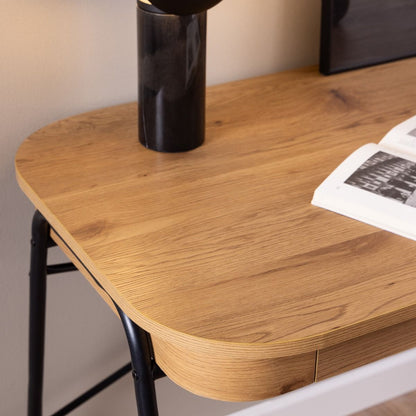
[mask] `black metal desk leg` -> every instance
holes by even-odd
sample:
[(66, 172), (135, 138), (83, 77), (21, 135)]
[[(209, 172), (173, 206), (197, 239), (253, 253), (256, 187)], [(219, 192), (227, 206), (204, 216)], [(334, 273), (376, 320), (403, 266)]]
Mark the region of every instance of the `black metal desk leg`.
[(154, 380), (158, 377), (154, 375), (154, 370), (158, 368), (154, 363), (151, 350), (151, 342), (147, 333), (128, 318), (126, 314), (115, 304), (119, 314), (125, 330), (131, 354), (133, 375), (135, 387), (138, 415), (141, 416), (158, 416), (158, 412)]
[(32, 225), (31, 254), (30, 271), (30, 303), (29, 332), (29, 374), (28, 397), (28, 416), (42, 416), (42, 411), (43, 377), (44, 365), (45, 312), (46, 308), (46, 287), (47, 265), (47, 256), (50, 228), (48, 223), (38, 210), (33, 216)]

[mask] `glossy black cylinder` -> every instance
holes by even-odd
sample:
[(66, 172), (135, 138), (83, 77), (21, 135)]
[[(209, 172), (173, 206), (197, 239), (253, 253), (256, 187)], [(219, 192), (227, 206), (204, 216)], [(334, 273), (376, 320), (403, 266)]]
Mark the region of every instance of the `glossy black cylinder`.
[(139, 87), (139, 140), (147, 148), (163, 152), (179, 152), (191, 150), (199, 146), (203, 143), (205, 135), (205, 94), (206, 72), (206, 12), (182, 16), (167, 14), (153, 7), (138, 1), (138, 53)]

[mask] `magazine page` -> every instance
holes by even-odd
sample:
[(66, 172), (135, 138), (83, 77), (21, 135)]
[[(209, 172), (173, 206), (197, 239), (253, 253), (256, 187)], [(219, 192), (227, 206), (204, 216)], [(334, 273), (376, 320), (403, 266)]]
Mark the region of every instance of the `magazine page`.
[(396, 149), (404, 153), (416, 155), (416, 116), (413, 117), (401, 123), (388, 132), (384, 138), (380, 141), (380, 145), (381, 145), (389, 149)]
[(403, 157), (402, 154), (390, 152), (375, 144), (369, 144), (360, 148), (347, 158), (315, 191), (312, 204), (316, 205), (409, 238), (416, 240), (416, 156)]

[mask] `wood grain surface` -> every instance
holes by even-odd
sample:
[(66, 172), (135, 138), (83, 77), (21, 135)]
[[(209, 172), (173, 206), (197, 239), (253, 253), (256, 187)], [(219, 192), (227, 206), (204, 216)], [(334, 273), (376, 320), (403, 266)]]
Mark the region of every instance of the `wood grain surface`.
[(412, 392), (389, 401), (382, 404), (378, 405), (357, 413), (350, 416), (414, 416), (416, 407), (416, 392)]
[(165, 370), (168, 377), (184, 388), (198, 395), (219, 400), (232, 401), (245, 401), (260, 400), (286, 393), (314, 382), (315, 378), (316, 353), (312, 352), (286, 357), (264, 358), (260, 356), (256, 359), (244, 358), (237, 356), (217, 354), (213, 351), (207, 352), (194, 349), (192, 351), (154, 337), (152, 339), (157, 363)]
[(318, 381), (331, 377), (375, 361), (406, 350), (416, 346), (416, 318), (403, 323), (356, 338), (319, 351), (316, 379)]
[(209, 88), (207, 94), (207, 137), (204, 146), (187, 153), (166, 155), (142, 148), (137, 139), (137, 105), (133, 103), (100, 110), (59, 121), (36, 132), (21, 145), (16, 157), (17, 178), (22, 189), (86, 268), (132, 319), (162, 342), (201, 357), (220, 356), (235, 360), (272, 359), (310, 353), (416, 317), (415, 242), (310, 205), (313, 191), (330, 172), (357, 147), (367, 142), (378, 142), (387, 131), (416, 112), (416, 59), (403, 61), (323, 78), (314, 67)]

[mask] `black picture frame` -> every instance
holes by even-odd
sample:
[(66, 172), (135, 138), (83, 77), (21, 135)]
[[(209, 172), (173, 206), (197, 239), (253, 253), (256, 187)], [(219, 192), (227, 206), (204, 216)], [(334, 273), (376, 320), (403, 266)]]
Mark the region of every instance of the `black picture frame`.
[(383, 63), (409, 57), (416, 56), (416, 0), (322, 0), (321, 42), (320, 57), (320, 72), (327, 75), (354, 69)]

